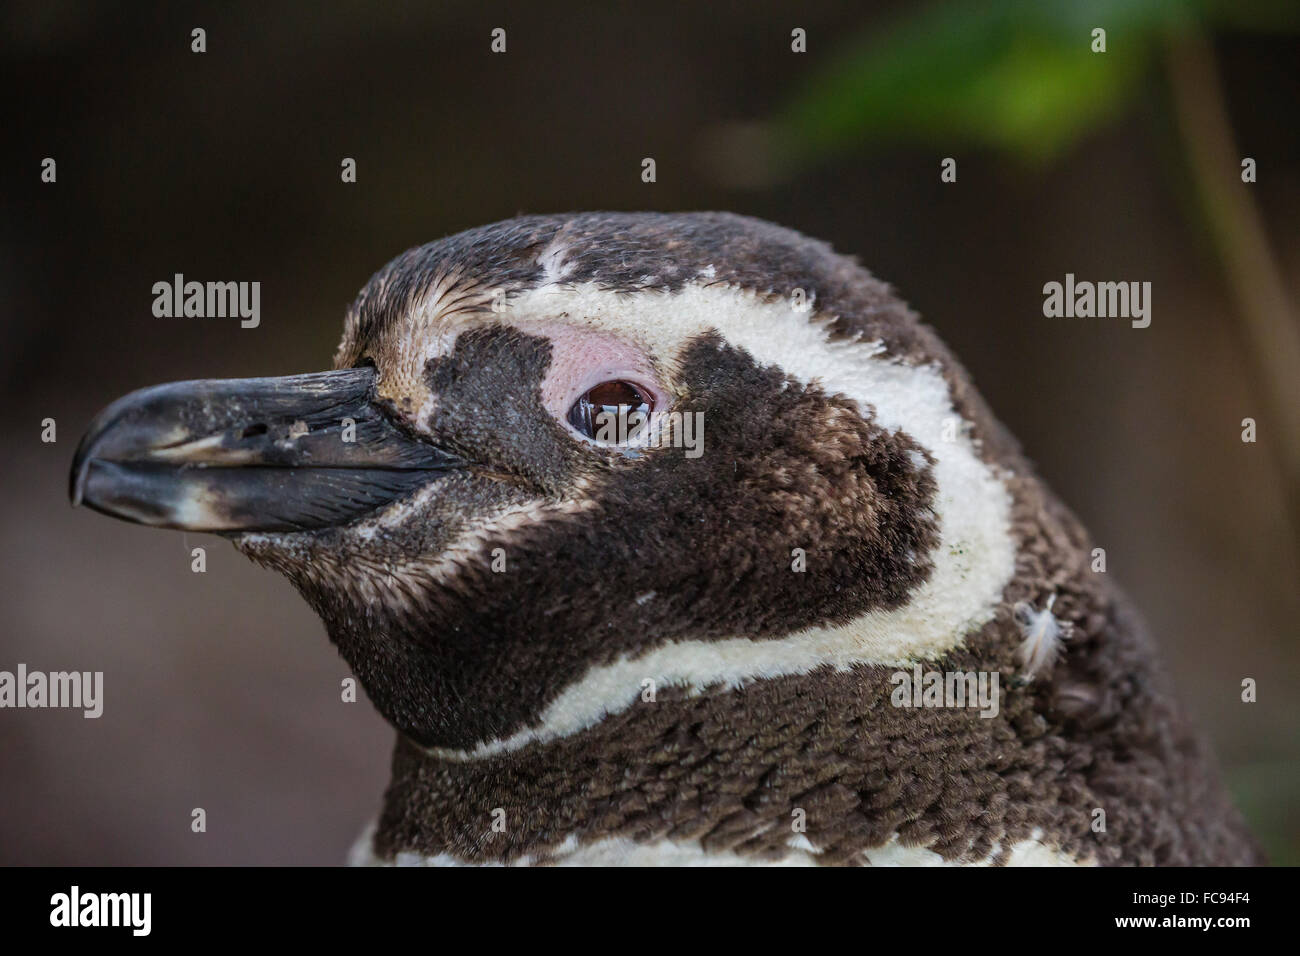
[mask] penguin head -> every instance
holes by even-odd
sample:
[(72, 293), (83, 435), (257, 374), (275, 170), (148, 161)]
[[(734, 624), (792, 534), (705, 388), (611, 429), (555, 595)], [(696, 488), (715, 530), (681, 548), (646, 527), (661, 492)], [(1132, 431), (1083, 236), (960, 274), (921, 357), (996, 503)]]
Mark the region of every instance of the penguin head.
[(657, 686), (696, 688), (861, 662), (902, 662), (941, 653), (989, 615), (1011, 570), (1006, 487), (975, 432), (961, 369), (886, 286), (821, 243), (757, 220), (722, 214), (588, 214), (512, 219), (410, 250), (376, 273), (350, 309), (333, 371), (278, 379), (181, 383), (137, 392), (107, 408), (84, 439), (73, 468), (73, 498), (107, 513), (148, 524), (220, 532), (253, 560), (285, 573), (312, 605), (383, 715), (412, 740), (449, 755), (578, 731)]

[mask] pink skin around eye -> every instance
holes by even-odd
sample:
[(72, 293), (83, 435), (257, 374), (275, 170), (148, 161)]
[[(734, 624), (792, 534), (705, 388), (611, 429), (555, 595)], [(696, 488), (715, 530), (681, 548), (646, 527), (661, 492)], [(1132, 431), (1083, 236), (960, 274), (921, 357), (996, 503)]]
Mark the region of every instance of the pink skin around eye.
[(588, 390), (604, 382), (622, 380), (631, 383), (653, 398), (655, 410), (662, 411), (667, 405), (667, 395), (653, 373), (651, 365), (641, 349), (614, 336), (556, 324), (535, 331), (542, 332), (550, 339), (552, 348), (551, 363), (542, 384), (543, 403), (556, 418), (563, 422), (574, 402)]

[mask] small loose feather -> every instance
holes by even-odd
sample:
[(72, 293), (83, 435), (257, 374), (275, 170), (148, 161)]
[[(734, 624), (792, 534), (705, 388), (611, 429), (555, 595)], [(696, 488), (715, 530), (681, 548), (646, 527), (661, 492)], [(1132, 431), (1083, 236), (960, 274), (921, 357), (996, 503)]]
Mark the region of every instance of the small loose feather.
[(1049, 598), (1044, 609), (1040, 611), (1027, 602), (1018, 602), (1014, 608), (1015, 617), (1025, 636), (1017, 651), (1017, 656), (1023, 666), (1022, 674), (1025, 680), (1031, 680), (1040, 674), (1049, 671), (1063, 648), (1063, 642), (1069, 639), (1071, 627), (1070, 622), (1060, 622), (1051, 611), (1057, 596), (1053, 594)]

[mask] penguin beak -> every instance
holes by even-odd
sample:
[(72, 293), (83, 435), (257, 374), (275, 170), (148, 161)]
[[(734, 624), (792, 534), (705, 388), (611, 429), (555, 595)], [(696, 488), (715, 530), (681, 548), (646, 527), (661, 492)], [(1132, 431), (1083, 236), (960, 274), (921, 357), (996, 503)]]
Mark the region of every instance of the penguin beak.
[(301, 531), (342, 524), (405, 495), (463, 462), (429, 442), (404, 433), (373, 401), (374, 369), (360, 368), (288, 377), (178, 382), (136, 391), (115, 402), (98, 415), (79, 445), (71, 470), (70, 494), (74, 506), (83, 503), (105, 514), (151, 526), (210, 532)]

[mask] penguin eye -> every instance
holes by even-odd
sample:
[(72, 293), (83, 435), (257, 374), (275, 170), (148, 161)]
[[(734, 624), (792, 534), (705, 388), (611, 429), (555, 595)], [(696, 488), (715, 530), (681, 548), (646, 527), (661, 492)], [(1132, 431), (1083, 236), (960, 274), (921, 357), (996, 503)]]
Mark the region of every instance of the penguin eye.
[(648, 391), (624, 380), (614, 380), (602, 383), (586, 391), (574, 402), (567, 415), (568, 422), (580, 434), (598, 441), (614, 444), (623, 444), (635, 437), (645, 425), (654, 407), (654, 400)]

